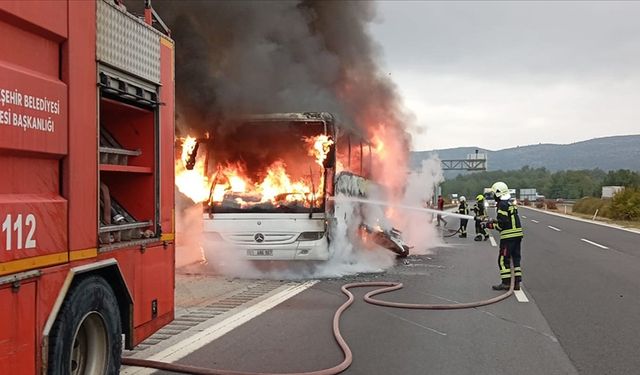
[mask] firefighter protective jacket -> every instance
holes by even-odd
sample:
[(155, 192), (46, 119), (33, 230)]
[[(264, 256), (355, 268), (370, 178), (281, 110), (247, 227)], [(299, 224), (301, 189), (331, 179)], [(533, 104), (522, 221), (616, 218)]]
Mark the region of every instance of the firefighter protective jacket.
[(458, 213), (465, 215), (469, 215), (469, 211), (468, 206), (466, 201), (461, 201), (458, 208)]
[(497, 205), (497, 221), (494, 225), (494, 228), (500, 231), (500, 240), (504, 239), (519, 238), (523, 237), (523, 231), (517, 209), (517, 207), (507, 201), (499, 201)]
[(478, 201), (474, 206), (472, 210), (473, 210), (476, 216), (483, 217), (486, 215), (484, 203), (483, 201)]

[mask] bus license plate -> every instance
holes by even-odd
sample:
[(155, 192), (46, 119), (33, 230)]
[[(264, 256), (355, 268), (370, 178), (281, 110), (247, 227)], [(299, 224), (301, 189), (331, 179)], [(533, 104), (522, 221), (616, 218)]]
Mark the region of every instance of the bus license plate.
[(251, 249), (247, 250), (248, 255), (253, 256), (272, 256), (273, 254), (273, 250), (271, 249)]

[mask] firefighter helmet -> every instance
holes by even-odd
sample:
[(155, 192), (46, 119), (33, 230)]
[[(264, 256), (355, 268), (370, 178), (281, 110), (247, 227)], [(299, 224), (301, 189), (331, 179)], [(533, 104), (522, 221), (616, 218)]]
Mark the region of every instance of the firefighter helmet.
[(459, 198), (460, 202), (465, 202), (466, 200), (465, 196), (462, 196)]
[(481, 194), (480, 194), (476, 196), (476, 201), (480, 201), (484, 200), (484, 196)]
[(503, 182), (499, 181), (499, 182), (494, 183), (491, 188), (491, 189), (495, 196), (496, 197), (502, 200), (508, 200), (510, 197), (508, 186)]

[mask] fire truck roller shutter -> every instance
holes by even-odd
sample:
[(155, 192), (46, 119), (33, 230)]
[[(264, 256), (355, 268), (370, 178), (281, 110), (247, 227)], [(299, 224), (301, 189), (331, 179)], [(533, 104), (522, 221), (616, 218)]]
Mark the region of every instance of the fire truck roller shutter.
[(120, 313), (117, 300), (113, 290), (104, 278), (97, 275), (92, 274), (83, 277), (70, 288), (52, 328), (49, 339), (48, 374), (90, 374), (101, 375), (118, 374), (120, 367), (120, 359), (122, 348)]

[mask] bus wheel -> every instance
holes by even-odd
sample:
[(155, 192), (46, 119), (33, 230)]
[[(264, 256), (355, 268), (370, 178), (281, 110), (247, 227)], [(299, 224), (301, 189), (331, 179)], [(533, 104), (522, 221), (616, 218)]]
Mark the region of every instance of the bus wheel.
[(53, 375), (106, 375), (119, 373), (122, 345), (120, 316), (117, 300), (111, 288), (102, 277), (90, 276), (83, 279), (71, 288), (59, 312), (50, 334), (49, 341), (48, 374)]

